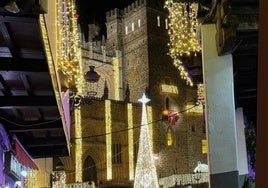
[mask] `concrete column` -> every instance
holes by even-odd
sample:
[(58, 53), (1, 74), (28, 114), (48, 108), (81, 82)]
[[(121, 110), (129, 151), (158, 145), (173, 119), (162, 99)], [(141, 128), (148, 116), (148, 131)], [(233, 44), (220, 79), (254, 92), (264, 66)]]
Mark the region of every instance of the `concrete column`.
[(238, 161), (236, 125), (233, 84), (233, 64), (231, 55), (218, 56), (216, 49), (216, 41), (215, 37), (216, 33), (216, 28), (214, 24), (206, 24), (202, 26), (202, 47), (203, 77), (205, 89), (205, 112), (207, 132), (208, 148), (208, 161), (210, 177), (210, 181), (209, 183), (211, 188), (239, 188)]

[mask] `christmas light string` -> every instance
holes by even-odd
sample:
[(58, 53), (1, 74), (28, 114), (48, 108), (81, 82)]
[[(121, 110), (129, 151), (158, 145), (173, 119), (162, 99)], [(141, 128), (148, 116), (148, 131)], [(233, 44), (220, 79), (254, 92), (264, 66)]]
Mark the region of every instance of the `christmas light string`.
[[(57, 121), (62, 119), (60, 118), (62, 117), (59, 117), (53, 120), (45, 122), (38, 123), (26, 124), (21, 124), (8, 119), (2, 116), (0, 116), (0, 120), (1, 119), (13, 125), (21, 127), (26, 127), (24, 128), (30, 127), (42, 125), (46, 125)], [(171, 117), (187, 111), (200, 105), (198, 104), (196, 104), (191, 107), (176, 113), (172, 114)], [(127, 129), (121, 130), (109, 133), (97, 135), (90, 136), (93, 137), (104, 136), (108, 134), (116, 133), (130, 130), (129, 128)], [(157, 123), (155, 122), (163, 121), (163, 117), (162, 119), (156, 120), (149, 123), (147, 124)], [(135, 126), (132, 128), (130, 129), (135, 129), (140, 127), (141, 126), (143, 125), (138, 125), (140, 126)]]
[[(111, 134), (118, 133), (130, 130), (130, 129), (123, 129), (121, 130), (112, 132), (104, 134), (90, 136), (78, 138), (72, 138), (75, 139), (84, 139), (91, 138), (95, 137), (104, 136), (108, 134)], [(98, 163), (97, 163), (94, 165), (83, 168), (82, 169), (83, 171), (91, 168), (96, 167), (100, 165), (102, 165), (106, 163), (106, 161), (102, 161)], [(131, 129), (135, 129), (145, 125), (149, 125), (156, 122), (163, 121), (163, 119), (160, 119), (155, 121), (149, 122), (147, 123), (149, 124), (144, 124), (137, 126), (135, 126), (132, 128)], [(173, 114), (173, 115), (177, 115), (179, 113), (183, 113), (198, 106), (198, 104), (194, 105), (186, 109), (176, 113), (177, 114)], [(121, 152), (116, 153), (118, 154), (112, 155), (112, 157), (116, 157), (116, 156), (120, 155), (125, 152), (128, 151), (128, 147), (125, 147), (125, 148), (121, 150)], [(134, 144), (137, 144), (139, 142), (139, 138), (136, 138), (138, 139), (134, 141)], [(68, 172), (65, 174), (72, 175), (70, 174), (75, 174), (75, 172)]]
[[(123, 132), (138, 128), (142, 126), (149, 125), (155, 123), (164, 121), (163, 120), (163, 118), (153, 121), (147, 123), (149, 124), (144, 124), (133, 126), (132, 128), (124, 129), (107, 133), (96, 135), (89, 136), (77, 138), (71, 138), (71, 140), (84, 139), (92, 138), (96, 137), (105, 136), (109, 134), (114, 134)], [(175, 113), (170, 116), (175, 116), (181, 113), (187, 112), (187, 111), (196, 107), (200, 105), (198, 103), (186, 109)], [(51, 123), (57, 121), (62, 118), (58, 118), (56, 119), (45, 123), (41, 123), (28, 125), (30, 128), (30, 126), (39, 125), (43, 125), (49, 123)], [(1, 119), (3, 119), (8, 122), (15, 125), (25, 127), (25, 125), (19, 124), (15, 122), (13, 122), (5, 118), (0, 116)], [(92, 166), (91, 166), (81, 169), (84, 170), (100, 165), (101, 165), (104, 163), (106, 163), (106, 161), (105, 161), (98, 163)], [(114, 155), (111, 156), (114, 157), (121, 154), (127, 150), (128, 150), (128, 147), (124, 148), (126, 149), (120, 150), (122, 151)], [(138, 139), (133, 143), (136, 144), (139, 142), (139, 139)], [(73, 174), (76, 172), (68, 172), (70, 173), (65, 173), (68, 174)], [(50, 174), (51, 173), (46, 171), (46, 173)], [(74, 144), (73, 142), (72, 144)]]
[[(133, 126), (133, 128), (123, 129), (118, 131), (114, 131), (109, 133), (102, 134), (89, 136), (78, 138), (72, 138), (72, 140), (81, 139), (93, 138), (94, 137), (105, 136), (109, 134), (119, 133), (122, 132), (127, 131), (129, 130), (138, 128), (145, 125), (149, 125), (153, 123), (163, 121), (163, 119), (158, 119), (160, 120), (151, 121), (153, 122), (148, 122), (148, 124), (142, 124), (138, 126)], [(198, 104), (196, 104), (186, 109), (173, 114), (172, 115), (176, 116), (178, 114), (183, 113), (200, 105)], [(82, 169), (83, 171), (106, 163), (106, 161), (102, 161), (94, 165), (83, 168)], [(123, 153), (128, 150), (128, 146), (121, 150), (121, 151), (114, 155), (112, 155), (112, 158), (122, 154)], [(139, 139), (138, 139), (134, 141), (134, 144), (137, 144), (139, 141)], [(69, 172), (65, 174), (75, 174), (75, 172)]]
[[(77, 138), (72, 138), (72, 140), (83, 139), (92, 138), (96, 137), (105, 136), (110, 134), (119, 133), (127, 131), (138, 128), (142, 126), (148, 125), (159, 122), (163, 122), (165, 120), (163, 118), (153, 121), (147, 123), (149, 124), (144, 124), (133, 126), (132, 128), (122, 129), (117, 131), (113, 131), (108, 133), (106, 133), (95, 135), (88, 136)], [(186, 109), (172, 114), (170, 117), (172, 117), (185, 112), (198, 106), (200, 105), (198, 104), (196, 104)]]
[[(77, 138), (72, 138), (71, 140), (83, 139), (92, 138), (96, 137), (105, 136), (109, 134), (121, 133), (122, 132), (129, 131), (129, 130), (138, 128), (142, 126), (149, 125), (155, 123), (164, 121), (163, 120), (163, 118), (153, 121), (147, 123), (149, 124), (144, 124), (133, 126), (132, 128), (124, 129), (107, 133), (96, 135), (89, 136)], [(1, 116), (0, 117), (0, 118), (14, 125), (24, 127), (29, 127), (37, 125), (43, 125), (57, 121), (61, 119), (62, 118), (58, 118), (54, 120), (48, 122), (42, 123), (33, 124), (27, 125), (19, 124), (15, 122), (9, 120)], [(199, 106), (199, 104), (196, 104), (186, 109), (173, 114), (170, 116), (175, 116), (181, 113), (187, 112), (189, 110)], [(106, 161), (105, 161), (95, 164), (95, 165), (84, 168), (81, 170), (84, 170), (100, 165), (104, 163), (106, 163)], [(122, 151), (112, 156), (113, 157), (114, 157), (121, 154), (127, 150), (128, 150), (128, 147), (124, 148), (126, 149), (120, 150)], [(139, 142), (139, 139), (138, 139), (133, 143), (136, 144)], [(71, 173), (66, 173), (68, 174), (72, 174), (76, 172), (69, 172)], [(51, 173), (46, 171), (46, 173), (50, 174)]]

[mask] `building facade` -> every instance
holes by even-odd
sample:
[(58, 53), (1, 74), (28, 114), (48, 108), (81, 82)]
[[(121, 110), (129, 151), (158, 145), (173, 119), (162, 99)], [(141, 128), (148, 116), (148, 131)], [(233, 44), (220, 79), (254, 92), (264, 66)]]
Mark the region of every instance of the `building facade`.
[[(177, 175), (177, 185), (184, 185), (198, 182), (200, 180), (193, 180), (193, 172), (198, 162), (207, 164), (206, 141), (206, 130), (203, 115), (203, 107), (197, 104), (197, 88), (187, 85), (180, 75), (179, 71), (174, 65), (168, 54), (168, 43), (169, 39), (168, 30), (167, 12), (163, 7), (163, 1), (143, 0), (137, 0), (122, 10), (114, 9), (106, 13), (106, 20), (107, 36), (99, 40), (95, 40), (98, 29), (97, 25), (89, 24), (89, 39), (87, 43), (81, 33), (81, 44), (83, 75), (88, 71), (90, 66), (94, 66), (95, 70), (100, 76), (92, 103), (88, 104), (82, 103), (72, 110), (72, 123), (71, 136), (72, 144), (70, 157), (54, 158), (54, 171), (64, 171), (66, 175), (66, 184), (77, 182), (92, 182), (100, 187), (133, 186), (139, 139), (139, 135), (141, 124), (141, 104), (137, 102), (144, 92), (151, 100), (147, 105), (148, 123), (150, 128), (156, 167), (159, 180)], [(84, 82), (83, 92), (87, 94), (93, 89), (90, 83)]]

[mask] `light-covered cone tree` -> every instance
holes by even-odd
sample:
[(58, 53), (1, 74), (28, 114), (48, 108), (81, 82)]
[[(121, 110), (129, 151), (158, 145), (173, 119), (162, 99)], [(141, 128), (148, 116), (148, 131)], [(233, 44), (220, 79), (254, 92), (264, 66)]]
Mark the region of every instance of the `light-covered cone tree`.
[(144, 93), (141, 99), (139, 99), (139, 102), (142, 102), (142, 116), (140, 132), (139, 145), (138, 155), (135, 173), (134, 186), (134, 188), (158, 188), (159, 186), (158, 181), (155, 164), (154, 165), (154, 160), (152, 148), (152, 140), (150, 137), (148, 122), (147, 117), (146, 107), (146, 103), (150, 101), (151, 100), (147, 98), (145, 94)]

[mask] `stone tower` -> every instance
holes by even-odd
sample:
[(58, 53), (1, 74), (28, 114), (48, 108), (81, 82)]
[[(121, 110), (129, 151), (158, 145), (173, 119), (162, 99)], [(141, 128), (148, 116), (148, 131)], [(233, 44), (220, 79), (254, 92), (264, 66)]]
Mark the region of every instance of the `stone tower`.
[(167, 32), (168, 23), (167, 22), (167, 12), (163, 7), (163, 0), (137, 0), (120, 11), (121, 10), (115, 9), (107, 12), (106, 16), (107, 38), (106, 48), (108, 53), (114, 53), (114, 50), (120, 50), (122, 53), (122, 61), (124, 90), (126, 90), (126, 85), (129, 85), (129, 94), (130, 102), (136, 102), (141, 94), (146, 91), (148, 96), (152, 99), (152, 103), (162, 104), (163, 108), (166, 106), (166, 99), (168, 96), (170, 103), (175, 102), (182, 102), (185, 98), (184, 89), (180, 89), (179, 95), (172, 93), (162, 92), (162, 85), (175, 85), (178, 87), (185, 87), (184, 83), (180, 78), (178, 71), (173, 65), (171, 59), (168, 55), (168, 49), (167, 45), (169, 38)]
[[(102, 80), (100, 96), (106, 96), (90, 105), (81, 105), (80, 119), (72, 128), (81, 126), (82, 150), (77, 152), (78, 158), (81, 152), (80, 170), (75, 167), (77, 161), (71, 157), (65, 162), (64, 166), (70, 167), (67, 180), (72, 181), (74, 174), (82, 172), (84, 182), (93, 180), (102, 186), (125, 185), (131, 187), (133, 183), (135, 165), (137, 160), (138, 141), (140, 129), (135, 128), (140, 125), (141, 109), (138, 100), (143, 93), (152, 100), (148, 103), (148, 122), (153, 145), (153, 153), (159, 158), (156, 164), (158, 179), (170, 177), (174, 174), (187, 174), (190, 178), (197, 161), (206, 162), (206, 154), (202, 153), (202, 141), (206, 138), (202, 118), (202, 113), (190, 112), (184, 113), (187, 106), (187, 101), (192, 100), (196, 95), (196, 91), (185, 83), (181, 78), (179, 70), (174, 66), (172, 60), (167, 53), (169, 40), (168, 31), (167, 11), (163, 7), (163, 0), (137, 0), (121, 10), (114, 9), (106, 13), (106, 21), (107, 41), (91, 41), (83, 44), (82, 56), (85, 69), (90, 65), (94, 65)], [(165, 109), (177, 113), (182, 112), (178, 120), (169, 126), (162, 113)], [(97, 31), (94, 25), (92, 32)], [(97, 167), (91, 170), (92, 166)]]
[(115, 51), (118, 50), (122, 50), (122, 15), (119, 9), (116, 8), (112, 10), (107, 12), (106, 15), (106, 22), (107, 36), (107, 40), (106, 47), (108, 54), (110, 54), (115, 55)]
[[(168, 29), (168, 12), (164, 9), (163, 0), (137, 0), (120, 11), (117, 9), (111, 11), (106, 14), (107, 38), (107, 48), (118, 50), (122, 53), (121, 60), (122, 64), (124, 89), (126, 91), (128, 85), (128, 94), (129, 102), (135, 103), (144, 92), (151, 100), (150, 104), (153, 108), (153, 116), (154, 120), (161, 119), (163, 111), (167, 109), (173, 112), (180, 112), (185, 110), (187, 105), (187, 101), (193, 101), (196, 96), (196, 91), (191, 87), (186, 85), (185, 81), (181, 78), (179, 70), (173, 65), (173, 61), (168, 54), (168, 45), (169, 40)], [(202, 123), (199, 115), (192, 117), (188, 117), (185, 113), (176, 124), (175, 126), (171, 127), (159, 126), (161, 123), (156, 123), (153, 138), (155, 143), (154, 148), (155, 153), (163, 151), (162, 145), (166, 145), (166, 141), (167, 131), (170, 131), (173, 136), (173, 147), (167, 147), (166, 153), (177, 153), (176, 157), (172, 160), (173, 155), (169, 155), (167, 158), (168, 161), (180, 161), (179, 157), (191, 149), (185, 142), (189, 139), (189, 135), (185, 135), (189, 128), (186, 122), (193, 121), (191, 126), (195, 127)], [(190, 159), (187, 157), (175, 166), (182, 166), (186, 173), (187, 167)], [(197, 128), (205, 135), (203, 125)], [(170, 168), (175, 165), (170, 163)], [(194, 159), (192, 163), (197, 163)]]

